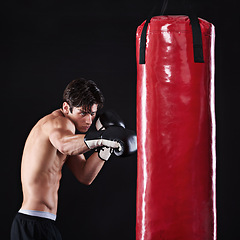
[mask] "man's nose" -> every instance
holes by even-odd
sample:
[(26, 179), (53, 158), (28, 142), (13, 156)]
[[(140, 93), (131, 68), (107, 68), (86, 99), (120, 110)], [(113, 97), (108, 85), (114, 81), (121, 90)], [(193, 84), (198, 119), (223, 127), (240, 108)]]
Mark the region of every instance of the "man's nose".
[(90, 125), (92, 124), (92, 118), (91, 114), (87, 114), (86, 119), (86, 123)]

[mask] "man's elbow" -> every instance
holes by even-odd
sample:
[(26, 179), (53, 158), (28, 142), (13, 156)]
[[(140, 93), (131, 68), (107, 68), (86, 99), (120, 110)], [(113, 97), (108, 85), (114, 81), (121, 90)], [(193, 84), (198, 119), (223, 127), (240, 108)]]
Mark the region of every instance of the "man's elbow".
[(79, 182), (87, 186), (90, 186), (92, 183), (94, 179), (91, 179), (79, 177), (78, 180)]
[(65, 148), (67, 147), (63, 145), (65, 144), (60, 144), (57, 149), (58, 149), (59, 152), (65, 155), (71, 155), (69, 149), (67, 148)]
[(71, 147), (68, 146), (70, 145), (62, 141), (60, 143), (59, 141), (58, 148), (57, 146), (58, 151), (65, 155), (70, 155), (68, 156), (74, 155), (74, 151), (72, 151)]
[(90, 186), (92, 182), (93, 181), (86, 181), (84, 182), (80, 182), (83, 184), (87, 186)]

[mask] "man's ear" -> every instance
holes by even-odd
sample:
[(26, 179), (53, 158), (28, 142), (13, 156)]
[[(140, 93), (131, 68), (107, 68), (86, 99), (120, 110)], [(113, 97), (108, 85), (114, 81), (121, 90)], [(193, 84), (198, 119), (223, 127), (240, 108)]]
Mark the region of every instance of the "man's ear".
[(65, 114), (69, 114), (70, 112), (70, 107), (68, 103), (66, 102), (64, 102), (63, 105), (62, 110), (63, 108), (63, 113)]

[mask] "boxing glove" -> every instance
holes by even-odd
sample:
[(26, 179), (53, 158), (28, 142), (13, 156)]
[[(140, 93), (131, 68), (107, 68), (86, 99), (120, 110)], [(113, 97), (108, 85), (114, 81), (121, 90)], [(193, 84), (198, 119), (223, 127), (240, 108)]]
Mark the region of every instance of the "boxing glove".
[(99, 115), (99, 116), (96, 122), (96, 129), (99, 130), (103, 130), (111, 126), (117, 126), (125, 128), (125, 124), (124, 123), (117, 113), (113, 111), (108, 110)]
[[(122, 120), (116, 112), (108, 110), (99, 115), (99, 116), (96, 122), (96, 129), (100, 131), (105, 129), (111, 126), (117, 126), (125, 128), (125, 125)], [(103, 146), (97, 149), (99, 158), (100, 158), (105, 161), (107, 161), (110, 157), (113, 152), (113, 148), (111, 148)], [(119, 147), (117, 151), (121, 152)]]
[(84, 140), (87, 146), (91, 149), (104, 146), (109, 147), (114, 149), (113, 151), (116, 156), (120, 156), (125, 157), (130, 155), (137, 151), (137, 138), (135, 132), (131, 130), (126, 129), (122, 127), (115, 126), (111, 126), (104, 130), (100, 131), (90, 132), (86, 135)]
[(131, 130), (125, 128), (125, 129), (121, 127), (116, 127), (114, 128), (118, 128), (118, 138), (117, 140), (120, 144), (121, 146), (122, 147), (113, 149), (113, 153), (117, 156), (126, 157), (131, 155), (137, 151), (137, 137), (135, 132)]

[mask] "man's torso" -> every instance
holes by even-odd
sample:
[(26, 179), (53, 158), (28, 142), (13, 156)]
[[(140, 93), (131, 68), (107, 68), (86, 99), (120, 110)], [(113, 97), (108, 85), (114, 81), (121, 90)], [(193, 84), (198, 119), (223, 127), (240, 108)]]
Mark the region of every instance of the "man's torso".
[(56, 127), (59, 118), (65, 117), (64, 116), (61, 111), (57, 110), (51, 114), (44, 117), (33, 127), (26, 141), (22, 158), (21, 175), (23, 194), (23, 200), (22, 209), (26, 209), (49, 212), (56, 215), (58, 198), (57, 194), (61, 177), (61, 170), (67, 156), (59, 152), (51, 143), (49, 139), (49, 134), (52, 128)]

